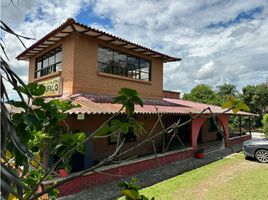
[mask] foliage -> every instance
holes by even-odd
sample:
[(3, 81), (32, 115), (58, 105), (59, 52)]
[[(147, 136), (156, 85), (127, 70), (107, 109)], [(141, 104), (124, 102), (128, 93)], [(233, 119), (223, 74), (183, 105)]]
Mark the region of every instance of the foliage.
[(238, 92), (235, 85), (227, 83), (223, 83), (225, 84), (217, 86), (216, 87), (218, 90), (218, 92), (217, 92), (220, 97), (225, 99), (229, 96), (237, 96)]
[[(123, 188), (121, 191), (121, 194), (124, 195), (126, 200), (148, 200), (150, 199), (145, 196), (140, 194), (139, 191), (140, 188), (138, 184), (137, 183), (137, 179), (134, 177), (132, 177), (130, 181), (131, 182), (124, 181), (119, 183), (119, 186)], [(154, 196), (153, 198), (150, 200), (154, 200)]]
[(99, 136), (106, 135), (109, 133), (115, 133), (115, 132), (119, 133), (128, 134), (129, 130), (133, 130), (135, 134), (136, 135), (140, 135), (145, 131), (141, 123), (138, 121), (133, 117), (135, 109), (135, 104), (142, 106), (143, 106), (143, 101), (140, 99), (139, 94), (136, 90), (131, 89), (127, 88), (121, 88), (119, 92), (118, 93), (119, 95), (114, 99), (114, 103), (117, 103), (122, 104), (125, 109), (126, 115), (124, 118), (120, 119), (120, 120), (116, 118), (111, 120), (109, 124), (107, 123), (99, 129), (95, 136)]
[[(36, 83), (31, 83), (24, 87), (19, 87), (19, 91), (23, 94), (30, 94), (35, 98), (32, 100), (32, 104), (29, 108), (23, 101), (16, 101), (12, 100), (8, 102), (8, 103), (17, 108), (21, 108), (22, 112), (12, 114), (11, 119), (15, 126), (17, 131), (18, 135), (23, 143), (33, 152), (40, 151), (43, 157), (42, 160), (44, 167), (47, 169), (48, 165), (47, 161), (50, 155), (50, 152), (54, 152), (53, 150), (55, 146), (66, 150), (69, 147), (66, 141), (71, 142), (70, 145), (77, 144), (79, 141), (77, 134), (65, 133), (64, 132), (69, 130), (58, 124), (62, 121), (67, 117), (66, 111), (72, 108), (77, 107), (77, 105), (72, 105), (70, 101), (61, 101), (57, 99), (54, 99), (50, 101), (45, 101), (45, 99), (40, 97), (45, 91), (45, 87)], [(27, 162), (26, 157), (21, 154), (17, 152), (16, 148), (10, 149), (14, 154), (17, 167), (23, 165), (23, 162)], [(85, 138), (85, 134), (83, 132), (80, 137)]]
[(263, 117), (262, 121), (264, 133), (266, 138), (268, 138), (268, 114), (264, 114), (266, 115), (263, 115)]
[(219, 95), (215, 92), (213, 91), (211, 87), (205, 84), (200, 84), (193, 88), (190, 93), (186, 94), (184, 94), (183, 99), (185, 100), (189, 100), (191, 101), (203, 103), (215, 105), (221, 105), (222, 101), (222, 100)]
[(263, 115), (263, 114), (268, 113), (268, 82), (263, 83), (258, 85), (248, 85), (242, 89), (243, 93), (242, 96), (241, 94), (243, 100), (250, 108), (252, 112), (259, 114), (259, 116), (261, 117), (257, 118), (256, 124), (257, 126), (261, 126), (261, 119)]
[(204, 153), (205, 149), (203, 148), (199, 148), (195, 150), (195, 153)]
[[(24, 194), (26, 197), (30, 195), (35, 188), (37, 183), (42, 179), (45, 174), (45, 172), (48, 168), (48, 158), (52, 155), (62, 156), (63, 152), (76, 145), (85, 139), (85, 133), (79, 133), (73, 134), (66, 131), (59, 123), (63, 121), (67, 116), (66, 111), (77, 106), (78, 105), (72, 105), (71, 102), (56, 100), (46, 101), (42, 98), (39, 97), (45, 92), (45, 87), (36, 83), (31, 83), (25, 86), (18, 86), (17, 91), (24, 95), (33, 97), (31, 105), (22, 100), (11, 100), (7, 102), (13, 106), (20, 109), (20, 112), (16, 112), (11, 115), (11, 123), (14, 124), (16, 135), (19, 142), (34, 155), (35, 161), (29, 159), (25, 153), (20, 151), (12, 140), (7, 139), (5, 149), (1, 149), (3, 153), (8, 152), (9, 154), (9, 160), (14, 160), (14, 167), (18, 169), (23, 169), (22, 177), (23, 177), (21, 181), (26, 187)], [(84, 147), (85, 146), (81, 145), (74, 150), (83, 153)], [(64, 159), (64, 164), (68, 165), (71, 155)], [(51, 191), (50, 194), (56, 195), (55, 191)], [(43, 158), (41, 160), (40, 153)], [(50, 175), (46, 178), (49, 179)], [(40, 162), (43, 163), (41, 166)]]
[(234, 98), (235, 97), (229, 96), (228, 99), (228, 101), (223, 103), (222, 106), (222, 108), (231, 108), (234, 114), (236, 114), (238, 111), (243, 110), (249, 112), (250, 110), (250, 109), (242, 100)]

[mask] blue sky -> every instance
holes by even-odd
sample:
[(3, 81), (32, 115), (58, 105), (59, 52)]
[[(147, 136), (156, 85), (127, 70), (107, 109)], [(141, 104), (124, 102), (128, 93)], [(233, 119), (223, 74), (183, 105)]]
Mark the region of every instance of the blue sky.
[[(262, 0), (247, 1), (241, 0), (167, 0), (163, 1), (151, 0), (118, 0), (114, 1), (106, 0), (56, 0), (52, 1), (44, 0), (29, 0), (19, 1), (19, 5), (6, 7), (8, 0), (3, 0), (1, 7), (2, 19), (18, 32), (39, 39), (62, 23), (69, 17), (73, 17), (79, 22), (102, 30), (131, 41), (170, 55), (182, 58), (182, 62), (164, 64), (164, 89), (186, 92), (198, 84), (204, 83), (215, 87), (224, 83), (232, 83), (240, 89), (249, 84), (258, 84), (265, 81), (268, 76), (268, 0)], [(17, 47), (16, 39), (9, 36), (4, 37), (7, 44), (7, 51), (12, 59), (23, 50), (21, 46)], [(29, 63), (11, 59), (11, 63), (16, 71), (26, 82), (28, 76), (27, 67)], [(26, 45), (30, 46), (34, 41), (25, 41)]]

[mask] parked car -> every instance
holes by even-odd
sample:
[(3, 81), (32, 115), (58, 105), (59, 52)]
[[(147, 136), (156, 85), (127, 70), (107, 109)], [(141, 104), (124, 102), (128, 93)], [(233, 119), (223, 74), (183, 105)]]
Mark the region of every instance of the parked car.
[(253, 158), (262, 163), (268, 163), (268, 139), (260, 139), (258, 140), (249, 140), (244, 142), (243, 145), (243, 151), (246, 157), (250, 157)]

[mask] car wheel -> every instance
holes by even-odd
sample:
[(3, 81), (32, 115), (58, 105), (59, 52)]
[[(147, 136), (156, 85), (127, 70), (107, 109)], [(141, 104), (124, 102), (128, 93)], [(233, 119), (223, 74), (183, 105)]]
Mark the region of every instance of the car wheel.
[(255, 152), (255, 156), (256, 160), (262, 163), (268, 163), (268, 150), (262, 149), (260, 149)]

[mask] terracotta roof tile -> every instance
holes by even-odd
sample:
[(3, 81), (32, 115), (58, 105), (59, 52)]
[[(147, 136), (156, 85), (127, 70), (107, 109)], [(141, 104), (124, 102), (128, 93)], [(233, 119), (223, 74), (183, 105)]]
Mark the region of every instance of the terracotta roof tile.
[[(144, 106), (142, 107), (138, 105), (135, 106), (135, 113), (140, 114), (157, 114), (157, 112), (163, 114), (195, 114), (202, 112), (205, 108), (210, 107), (213, 113), (221, 113), (225, 111), (225, 110), (218, 106), (209, 105), (176, 99), (171, 99), (165, 98), (162, 100), (152, 100), (144, 99)], [(77, 114), (81, 113), (88, 114), (112, 114), (118, 112), (122, 106), (119, 104), (112, 104), (113, 98), (112, 96), (90, 95), (77, 95), (72, 99), (73, 103), (80, 104), (82, 107), (75, 108), (68, 111), (69, 114)], [(255, 116), (255, 114), (244, 112), (238, 112), (237, 115), (250, 115)], [(211, 114), (207, 110), (204, 114)], [(232, 114), (232, 112), (230, 111), (225, 114)]]
[[(16, 58), (20, 60), (26, 60), (53, 44), (70, 34), (72, 32), (78, 32), (82, 34), (86, 34), (100, 39), (115, 45), (118, 45), (127, 49), (132, 49), (133, 51), (138, 50), (135, 52), (153, 57), (162, 58), (166, 62), (180, 61), (181, 59), (164, 54), (143, 46), (129, 41), (110, 34), (96, 29), (77, 22), (73, 18), (68, 18), (63, 24), (46, 35), (17, 56)], [(53, 37), (58, 34), (64, 34), (59, 37)], [(50, 44), (46, 44), (47, 41)], [(69, 28), (69, 31), (66, 30)]]

